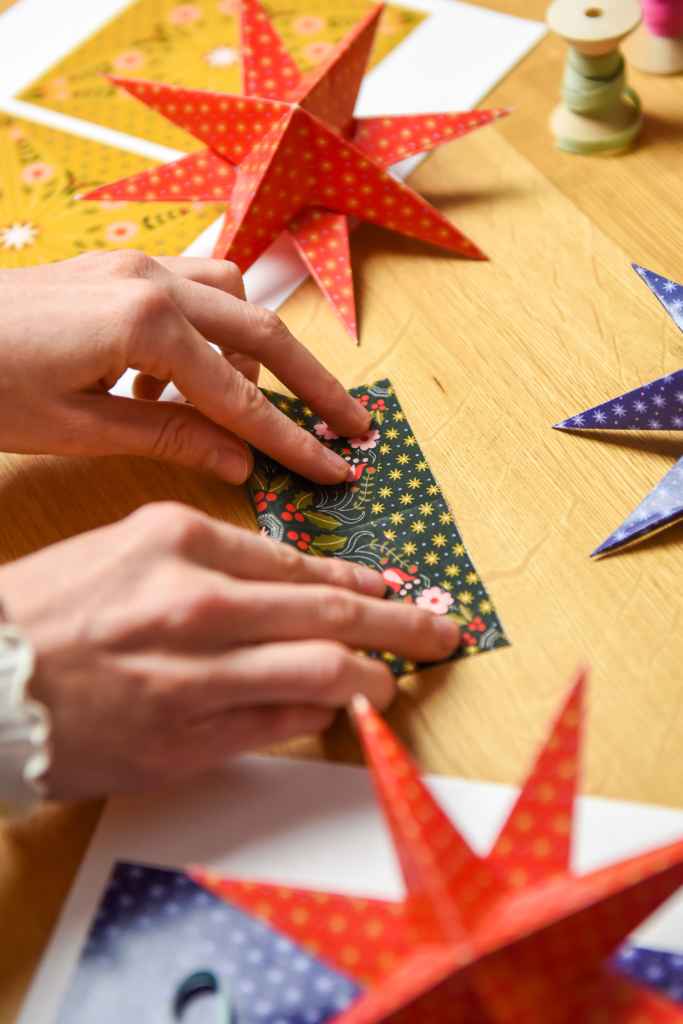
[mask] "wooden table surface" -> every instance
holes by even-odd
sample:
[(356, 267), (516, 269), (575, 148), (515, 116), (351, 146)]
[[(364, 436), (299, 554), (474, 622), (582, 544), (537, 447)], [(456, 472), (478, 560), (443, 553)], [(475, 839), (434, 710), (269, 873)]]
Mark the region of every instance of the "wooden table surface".
[[(595, 563), (587, 555), (618, 525), (683, 452), (681, 435), (578, 437), (553, 433), (551, 423), (683, 365), (683, 338), (630, 267), (631, 260), (683, 282), (683, 188), (683, 77), (661, 78), (629, 73), (646, 110), (644, 130), (634, 151), (615, 157), (576, 157), (555, 150), (545, 124), (558, 95), (565, 47), (549, 36), (498, 86), (486, 105), (515, 106), (515, 115), (434, 153), (411, 180), (415, 187), (449, 216), (492, 257), (490, 264), (467, 262), (366, 224), (353, 233), (352, 248), (361, 326), (361, 346), (353, 348), (313, 283), (307, 282), (280, 311), (290, 327), (349, 386), (390, 376), (510, 636), (513, 646), (409, 679), (389, 718), (427, 770), (501, 781), (518, 780), (575, 665), (585, 658), (593, 665), (585, 789), (606, 796), (683, 806), (683, 524), (621, 554)], [(5, 456), (0, 459), (0, 561), (18, 557), (50, 542), (117, 519), (147, 501), (171, 497), (246, 526), (253, 523), (245, 491), (192, 473), (131, 458), (86, 460)], [(12, 1021), (100, 811), (101, 804), (48, 805), (34, 820), (0, 834), (0, 1024)], [(302, 741), (284, 753), (357, 760), (359, 753), (341, 718), (327, 736)], [(494, 0), (483, 5), (542, 20), (544, 0)]]

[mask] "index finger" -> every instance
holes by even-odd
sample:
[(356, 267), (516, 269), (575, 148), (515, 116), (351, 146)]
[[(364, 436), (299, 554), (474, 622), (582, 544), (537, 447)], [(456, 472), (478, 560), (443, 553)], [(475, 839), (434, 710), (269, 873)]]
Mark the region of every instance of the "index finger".
[(192, 259), (177, 257), (171, 272), (166, 262), (156, 261), (157, 274), (151, 269), (151, 277), (163, 285), (185, 317), (203, 337), (225, 351), (241, 353), (266, 367), (290, 390), (342, 437), (353, 437), (366, 431), (372, 415), (352, 398), (333, 374), (328, 371), (305, 346), (294, 337), (275, 312), (251, 304), (231, 293), (207, 282), (221, 280), (222, 270), (217, 270), (215, 264), (226, 261)]

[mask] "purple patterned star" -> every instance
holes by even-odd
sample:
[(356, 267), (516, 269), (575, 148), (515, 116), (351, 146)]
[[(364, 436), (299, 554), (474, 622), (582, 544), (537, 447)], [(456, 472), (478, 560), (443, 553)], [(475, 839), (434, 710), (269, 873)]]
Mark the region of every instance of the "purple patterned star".
[[(569, 431), (618, 430), (683, 430), (683, 369), (679, 369), (555, 424), (554, 429)], [(598, 555), (615, 550), (683, 519), (683, 459), (674, 467), (625, 521), (592, 555)], [(683, 285), (659, 276), (633, 263), (634, 268), (667, 311), (679, 328), (683, 332)]]

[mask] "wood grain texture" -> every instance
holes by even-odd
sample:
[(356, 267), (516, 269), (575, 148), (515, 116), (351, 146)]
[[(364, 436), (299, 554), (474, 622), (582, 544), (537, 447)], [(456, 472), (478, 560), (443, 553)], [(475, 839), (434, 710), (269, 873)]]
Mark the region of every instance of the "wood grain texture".
[[(675, 527), (629, 551), (593, 564), (587, 555), (620, 523), (683, 451), (683, 440), (672, 435), (577, 437), (551, 432), (553, 422), (683, 364), (683, 338), (630, 267), (631, 260), (683, 281), (683, 254), (677, 241), (683, 226), (683, 76), (661, 79), (629, 73), (647, 111), (644, 132), (634, 152), (618, 157), (575, 157), (555, 150), (545, 123), (557, 97), (565, 46), (550, 36), (499, 86), (487, 102), (517, 107), (515, 115), (434, 153), (412, 179), (413, 184), (492, 256), (489, 264), (468, 262), (366, 224), (353, 233), (352, 246), (362, 345), (354, 349), (313, 283), (305, 283), (281, 311), (289, 327), (349, 386), (389, 375), (512, 640), (513, 646), (408, 679), (389, 717), (426, 770), (513, 782), (521, 774), (572, 671), (583, 657), (593, 665), (585, 787), (592, 794), (683, 805), (683, 526)], [(72, 534), (119, 518), (146, 501), (173, 497), (245, 526), (253, 523), (245, 493), (202, 476), (138, 459), (70, 460), (8, 456), (0, 459), (0, 560), (12, 558)], [(97, 815), (96, 804), (48, 807), (32, 822), (5, 832), (0, 847), (0, 1024), (12, 1020)], [(326, 736), (294, 743), (279, 753), (353, 760), (360, 756), (342, 715)], [(482, 5), (542, 19), (545, 5), (534, 0), (496, 0)]]

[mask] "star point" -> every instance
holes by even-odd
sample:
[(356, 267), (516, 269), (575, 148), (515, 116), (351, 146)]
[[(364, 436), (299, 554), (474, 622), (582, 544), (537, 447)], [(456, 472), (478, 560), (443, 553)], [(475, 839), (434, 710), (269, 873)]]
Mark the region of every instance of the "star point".
[(615, 1022), (622, 1024), (681, 1024), (683, 1008), (644, 986), (604, 969), (603, 962), (633, 929), (678, 888), (683, 880), (683, 841), (579, 877), (572, 873), (570, 859), (586, 672), (584, 668), (576, 678), (489, 855), (477, 855), (438, 804), (394, 733), (365, 698), (354, 699), (352, 709), (376, 791), (391, 834), (407, 892), (401, 903), (291, 889), (226, 878), (202, 868), (191, 868), (190, 876), (214, 894), (257, 916), (304, 946), (314, 936), (318, 955), (362, 985), (362, 991), (335, 1019), (335, 1024), (379, 1024), (401, 1009), (404, 1021), (471, 1021), (480, 1024)]
[(216, 200), (228, 202), (225, 222), (212, 256), (233, 260), (244, 273), (285, 229), (289, 232), (304, 263), (355, 343), (358, 339), (349, 242), (349, 215), (478, 260), (488, 259), (478, 247), (409, 186), (392, 176), (385, 168), (409, 155), (428, 151), (504, 116), (509, 110), (491, 110), (381, 118), (353, 118), (356, 99), (368, 61), (383, 4), (375, 4), (317, 66), (303, 76), (257, 0), (242, 0), (240, 16), (244, 95), (234, 95), (109, 75), (105, 77), (203, 142), (207, 149), (88, 193), (87, 199), (167, 200)]
[[(633, 389), (557, 424), (554, 429), (583, 428), (593, 430), (683, 430), (683, 386), (683, 369), (679, 369)], [(663, 498), (668, 497), (668, 487), (683, 506), (683, 483), (679, 475), (683, 459), (679, 461), (611, 536), (593, 552), (591, 557), (615, 551), (683, 518), (683, 514), (667, 503), (667, 510), (653, 515), (650, 508), (659, 507)], [(664, 280), (663, 291), (668, 294), (682, 287), (671, 280), (658, 278), (651, 272), (633, 263), (634, 268), (682, 331), (683, 323), (677, 315), (676, 303), (667, 303), (658, 290), (658, 281)], [(593, 421), (586, 423), (588, 416)]]

